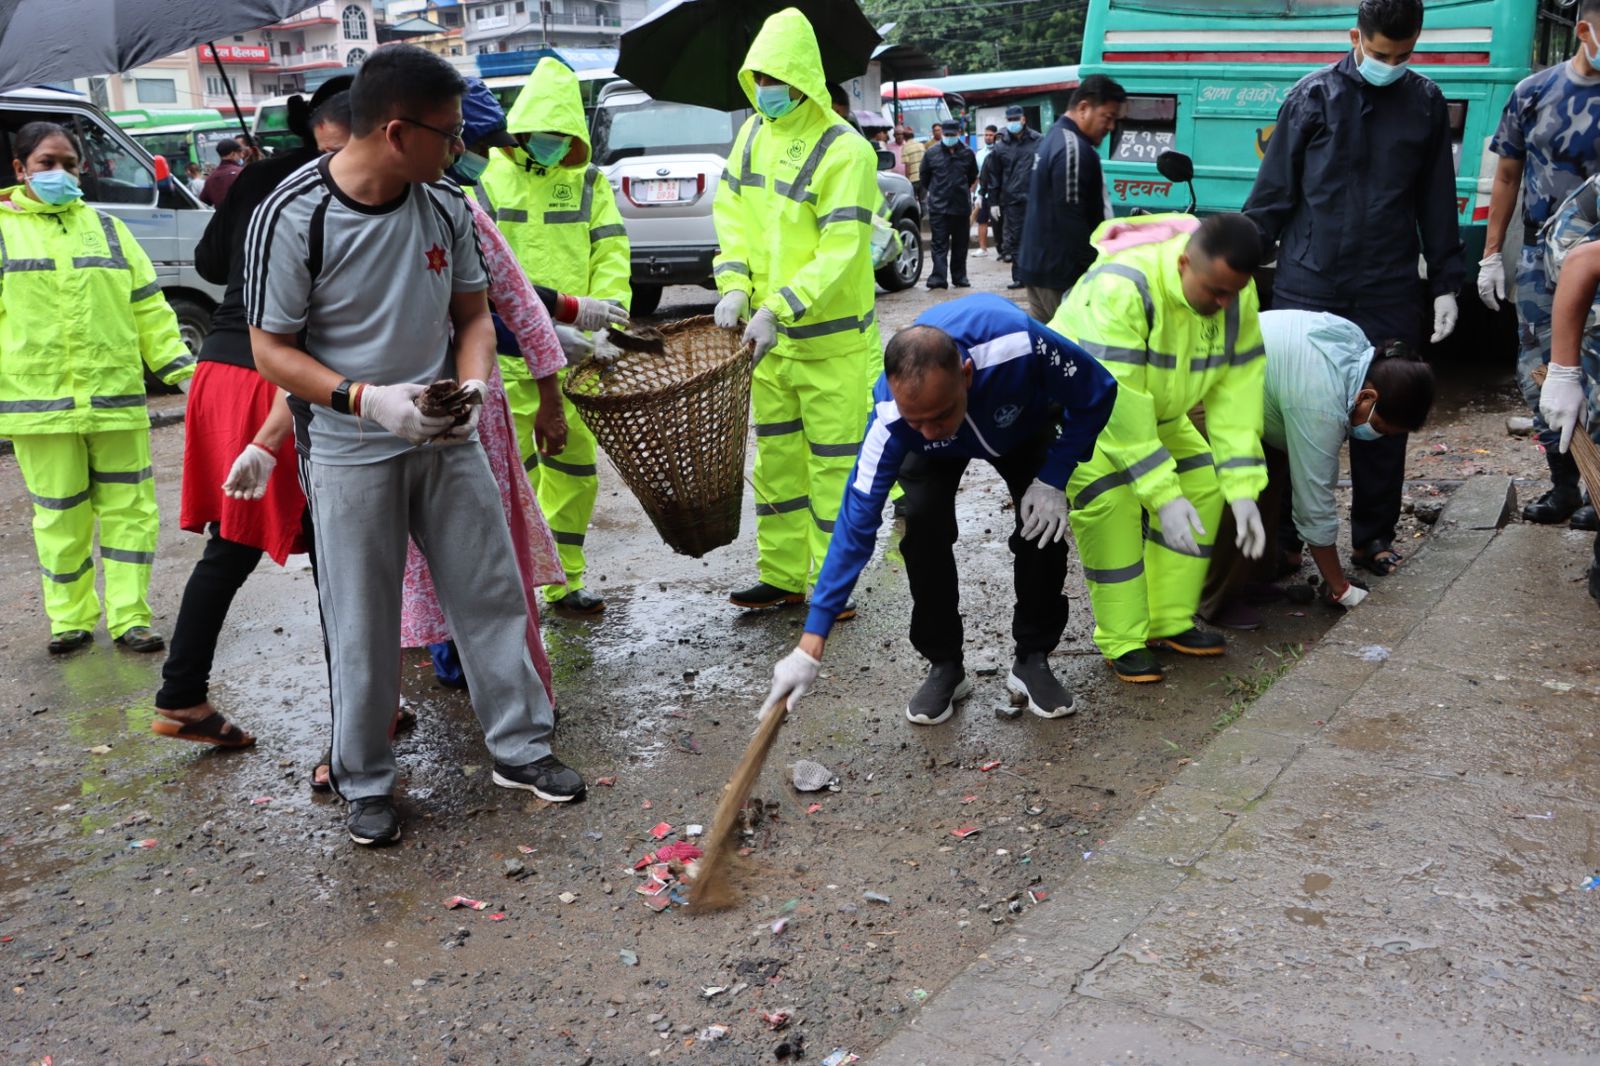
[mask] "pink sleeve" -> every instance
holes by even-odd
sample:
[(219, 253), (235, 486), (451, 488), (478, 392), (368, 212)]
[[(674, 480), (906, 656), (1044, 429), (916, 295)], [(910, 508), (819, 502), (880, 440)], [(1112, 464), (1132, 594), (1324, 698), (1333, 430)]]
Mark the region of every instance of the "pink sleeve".
[(546, 377), (566, 367), (565, 359), (549, 315), (535, 292), (519, 262), (494, 223), (472, 197), (468, 196), (467, 201), (472, 211), (485, 261), (491, 277), (488, 293), (496, 311), (517, 339), (528, 367), (535, 379)]

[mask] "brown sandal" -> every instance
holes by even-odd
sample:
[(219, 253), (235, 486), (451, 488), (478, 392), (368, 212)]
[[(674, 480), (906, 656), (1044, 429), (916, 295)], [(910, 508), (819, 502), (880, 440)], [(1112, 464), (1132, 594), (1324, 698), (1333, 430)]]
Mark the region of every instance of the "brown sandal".
[(152, 721), (151, 730), (155, 734), (173, 739), (209, 744), (220, 748), (243, 748), (253, 746), (257, 740), (254, 736), (240, 729), (219, 712), (215, 712), (200, 721), (188, 722), (158, 716)]

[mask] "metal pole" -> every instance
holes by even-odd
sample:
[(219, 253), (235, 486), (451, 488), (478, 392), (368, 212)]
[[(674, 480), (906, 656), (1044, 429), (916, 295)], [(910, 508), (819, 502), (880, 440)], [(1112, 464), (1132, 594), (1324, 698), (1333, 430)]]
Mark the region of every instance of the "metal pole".
[(223, 83), (233, 107), (242, 132), (248, 137), (250, 133), (238, 104), (232, 83), (223, 65), (213, 42), (207, 43), (212, 58), (222, 78)]
[(541, 23), (542, 33), (542, 47), (547, 49), (550, 47), (549, 28), (550, 9), (551, 7), (549, 0), (540, 0)]

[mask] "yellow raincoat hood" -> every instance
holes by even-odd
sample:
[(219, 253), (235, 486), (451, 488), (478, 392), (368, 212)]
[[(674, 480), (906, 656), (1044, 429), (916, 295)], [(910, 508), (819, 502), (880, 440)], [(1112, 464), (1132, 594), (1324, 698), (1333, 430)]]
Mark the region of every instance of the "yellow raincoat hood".
[(545, 56), (536, 66), (507, 116), (507, 128), (510, 133), (552, 132), (573, 137), (573, 150), (559, 165), (580, 168), (588, 164), (591, 152), (579, 83), (575, 73), (556, 58)]
[(824, 111), (830, 109), (830, 98), (815, 33), (810, 23), (798, 9), (787, 8), (769, 17), (753, 42), (739, 74), (739, 82), (754, 109), (757, 103), (754, 75), (757, 71), (795, 87)]

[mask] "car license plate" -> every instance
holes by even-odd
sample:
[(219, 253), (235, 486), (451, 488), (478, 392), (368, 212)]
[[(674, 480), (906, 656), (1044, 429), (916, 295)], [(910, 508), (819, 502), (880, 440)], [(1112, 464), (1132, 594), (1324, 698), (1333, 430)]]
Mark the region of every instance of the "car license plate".
[(645, 188), (645, 201), (649, 203), (677, 202), (680, 198), (678, 179), (666, 179), (664, 180), (648, 180), (644, 182)]

